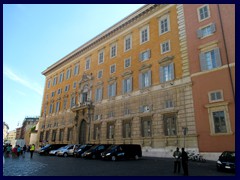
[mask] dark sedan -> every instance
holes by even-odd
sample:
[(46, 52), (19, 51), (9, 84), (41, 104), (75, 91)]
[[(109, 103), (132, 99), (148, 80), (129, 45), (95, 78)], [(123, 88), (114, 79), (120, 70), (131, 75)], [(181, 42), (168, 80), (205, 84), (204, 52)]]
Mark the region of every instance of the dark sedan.
[(235, 152), (233, 151), (224, 151), (219, 157), (219, 159), (218, 159), (216, 164), (218, 172), (219, 171), (224, 170), (231, 171), (235, 171)]

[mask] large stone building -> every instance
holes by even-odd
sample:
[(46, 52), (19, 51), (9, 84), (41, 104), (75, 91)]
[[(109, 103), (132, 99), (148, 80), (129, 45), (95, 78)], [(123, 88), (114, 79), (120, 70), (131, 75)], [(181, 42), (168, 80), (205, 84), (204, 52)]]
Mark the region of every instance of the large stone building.
[(198, 140), (196, 129), (192, 91), (192, 83), (189, 68), (188, 50), (184, 12), (184, 6), (173, 4), (157, 4), (144, 6), (86, 43), (49, 67), (42, 73), (46, 78), (44, 94), (38, 132), (39, 143), (133, 143), (141, 144), (144, 153), (156, 156), (167, 156), (172, 155), (172, 151), (178, 146), (198, 151)]
[(190, 74), (191, 74), (195, 114), (196, 126), (198, 137), (198, 143), (199, 151), (212, 154), (226, 150), (235, 151), (235, 4), (197, 4), (189, 5), (185, 4), (184, 7), (186, 26), (187, 41), (189, 54)]

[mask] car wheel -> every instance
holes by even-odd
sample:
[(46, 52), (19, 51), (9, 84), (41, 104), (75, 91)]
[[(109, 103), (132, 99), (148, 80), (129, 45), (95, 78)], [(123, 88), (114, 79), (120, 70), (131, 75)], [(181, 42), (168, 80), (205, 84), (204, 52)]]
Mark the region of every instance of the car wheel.
[(66, 153), (64, 153), (63, 156), (66, 157), (69, 155)]
[(112, 161), (116, 161), (116, 157), (114, 156), (112, 156), (111, 159)]
[(137, 156), (136, 154), (134, 158), (136, 159), (134, 160), (136, 160), (140, 159), (139, 158), (138, 154)]

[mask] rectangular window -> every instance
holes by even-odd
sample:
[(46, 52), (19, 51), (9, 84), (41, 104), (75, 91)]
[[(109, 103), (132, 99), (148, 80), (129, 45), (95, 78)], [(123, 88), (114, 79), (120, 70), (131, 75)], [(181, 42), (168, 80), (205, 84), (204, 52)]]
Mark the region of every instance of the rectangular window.
[(173, 136), (177, 135), (176, 126), (176, 116), (174, 115), (165, 115), (163, 116), (164, 124), (164, 130), (165, 136)]
[(174, 79), (174, 63), (170, 63), (170, 64), (163, 66), (160, 67), (160, 82), (163, 83)]
[(50, 88), (51, 80), (48, 80), (48, 86), (46, 87)]
[(49, 140), (49, 131), (46, 131), (46, 134), (45, 137), (47, 143)]
[(103, 70), (99, 70), (98, 73), (97, 78), (98, 76), (98, 79), (102, 78), (103, 74)]
[(123, 94), (128, 93), (130, 93), (132, 90), (132, 79), (134, 78), (130, 77), (128, 78), (123, 80), (122, 83), (122, 90)]
[(116, 83), (116, 82), (109, 85), (108, 86), (108, 97), (112, 97), (116, 96)]
[(60, 75), (59, 79), (59, 83), (63, 82), (64, 77), (64, 73), (62, 72)]
[(140, 53), (139, 58), (140, 61), (144, 61), (150, 59), (151, 55), (151, 53), (150, 49), (149, 49), (145, 51)]
[(60, 111), (60, 102), (56, 102), (56, 112), (55, 110), (56, 113)]
[(54, 87), (57, 83), (57, 76), (55, 76), (53, 80), (53, 85)]
[(224, 111), (214, 111), (216, 112), (212, 112), (213, 119), (214, 125), (215, 134), (216, 133), (227, 133), (227, 130), (225, 116)]
[(159, 33), (160, 35), (165, 33), (169, 31), (170, 31), (170, 22), (169, 15), (166, 15), (162, 17), (159, 19)]
[(67, 141), (71, 141), (72, 139), (72, 128), (68, 128)]
[(132, 47), (132, 35), (129, 35), (125, 37), (124, 42), (124, 50), (127, 51), (131, 49)]
[(116, 72), (116, 64), (114, 64), (110, 66), (110, 74), (112, 74)]
[(86, 59), (85, 70), (89, 70), (90, 68), (91, 59), (89, 58)]
[(151, 117), (143, 117), (141, 118), (142, 132), (142, 137), (151, 137), (152, 135), (152, 129), (151, 124), (152, 122)]
[(170, 51), (170, 41), (169, 40), (160, 44), (161, 48), (161, 54), (163, 54)]
[(221, 91), (213, 91), (215, 92), (210, 92), (209, 95), (209, 102), (214, 102), (223, 101), (223, 92)]
[(66, 80), (68, 80), (71, 76), (71, 70), (70, 67), (67, 71), (66, 76)]
[(110, 48), (110, 56), (111, 58), (116, 57), (117, 53), (117, 44), (115, 43), (111, 45)]
[(63, 141), (64, 137), (64, 129), (60, 129), (59, 137), (59, 141)]
[(110, 124), (109, 122), (108, 126), (108, 130), (107, 128), (108, 134), (107, 138), (109, 139), (113, 139), (114, 137), (114, 124)]
[(53, 112), (54, 104), (52, 104), (54, 103), (50, 104), (49, 113), (50, 114), (54, 113)]
[(198, 9), (198, 15), (199, 21), (202, 21), (209, 18), (210, 16), (209, 5), (205, 5), (199, 8)]
[(66, 109), (67, 103), (67, 98), (64, 98), (64, 101), (63, 108)]
[(54, 97), (55, 93), (55, 91), (52, 91), (51, 96), (52, 97)]
[(131, 66), (131, 58), (128, 58), (124, 60), (124, 68), (127, 68)]
[(216, 31), (216, 27), (215, 23), (212, 23), (212, 24), (197, 30), (197, 37), (199, 38), (203, 38), (211, 35)]
[(73, 85), (73, 89), (76, 89), (77, 83), (78, 82), (74, 82)]
[(173, 101), (171, 100), (166, 100), (165, 103), (165, 108), (173, 108)]
[(130, 121), (127, 121), (123, 122), (123, 138), (131, 138), (131, 122)]
[(150, 87), (151, 85), (151, 70), (150, 70), (146, 72), (144, 72), (139, 74), (139, 83), (140, 89), (147, 88), (145, 87)]
[(66, 85), (65, 88), (65, 92), (68, 92), (69, 90), (70, 85)]
[(144, 43), (148, 41), (149, 41), (149, 26), (147, 26), (143, 27), (140, 31), (140, 44)]
[(219, 48), (216, 48), (210, 51), (206, 52), (204, 52), (200, 53), (200, 59), (201, 71), (205, 71), (209, 70), (222, 66), (222, 64), (220, 54)]
[(100, 125), (94, 125), (94, 140), (99, 140), (100, 138)]
[(98, 56), (98, 64), (102, 64), (104, 61), (104, 50), (100, 50), (102, 51), (99, 51)]
[(70, 105), (71, 103), (71, 108), (75, 106), (75, 97), (73, 97), (75, 96), (71, 97), (71, 102)]
[(60, 95), (62, 91), (61, 87), (60, 89), (59, 87), (57, 94)]
[(44, 136), (44, 132), (40, 132), (40, 135), (39, 142), (43, 142), (44, 138), (43, 140)]
[(79, 71), (79, 64), (76, 64), (74, 68), (74, 76), (78, 75)]
[(102, 86), (101, 88), (97, 88), (95, 94), (96, 92), (95, 97), (95, 101), (98, 102), (102, 100)]
[(52, 141), (54, 142), (56, 139), (56, 130), (52, 130)]

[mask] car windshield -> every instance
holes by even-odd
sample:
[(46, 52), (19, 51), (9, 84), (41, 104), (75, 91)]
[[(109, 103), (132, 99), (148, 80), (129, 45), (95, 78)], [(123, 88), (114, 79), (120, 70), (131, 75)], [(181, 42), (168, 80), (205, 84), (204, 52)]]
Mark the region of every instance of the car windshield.
[(106, 152), (110, 152), (115, 150), (117, 147), (117, 145), (111, 145), (111, 146), (107, 148)]
[(47, 146), (42, 147), (42, 149), (48, 148), (50, 145), (50, 144), (45, 145)]

